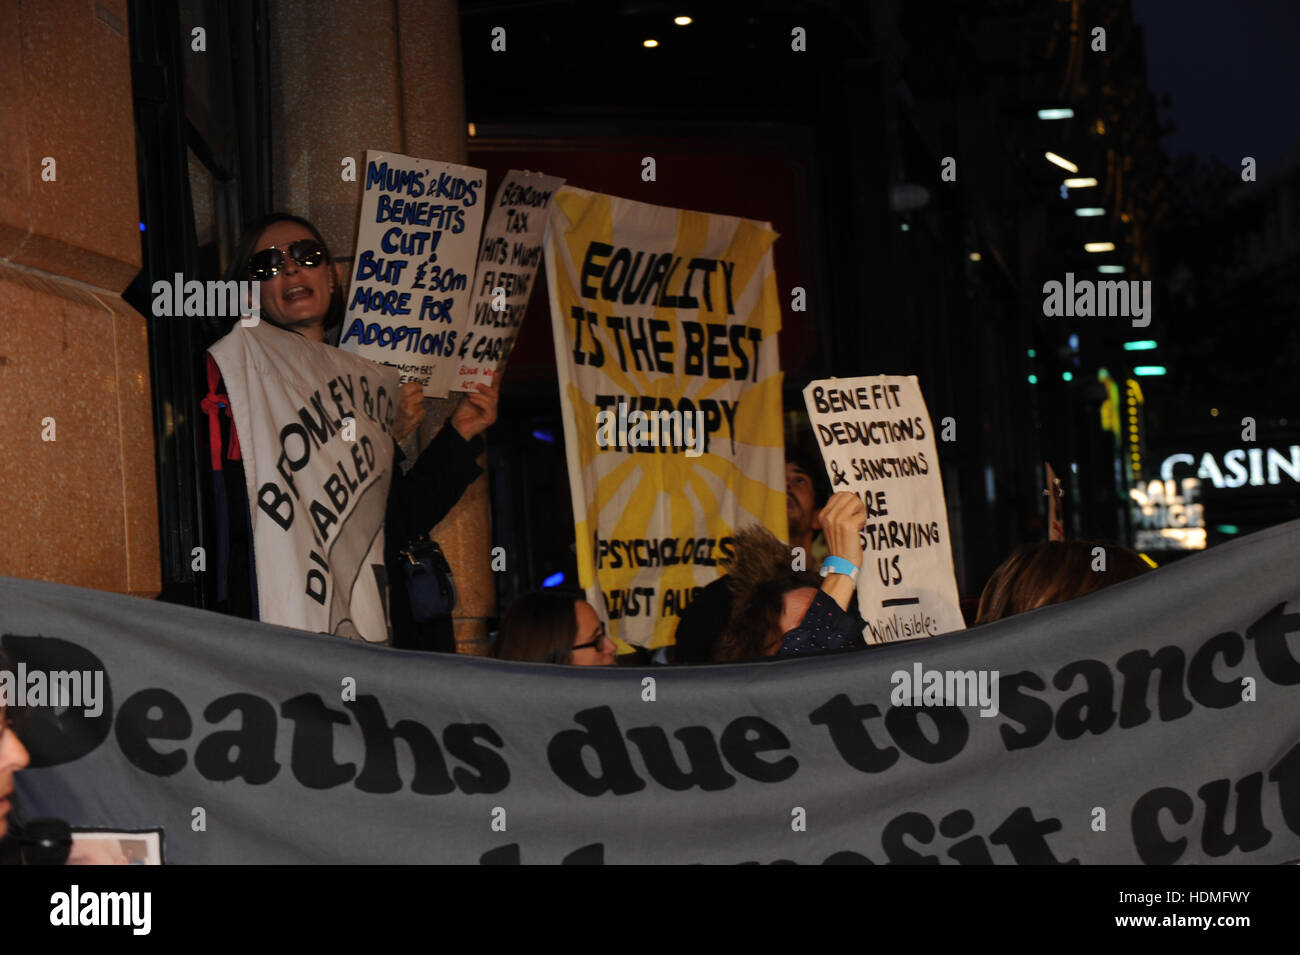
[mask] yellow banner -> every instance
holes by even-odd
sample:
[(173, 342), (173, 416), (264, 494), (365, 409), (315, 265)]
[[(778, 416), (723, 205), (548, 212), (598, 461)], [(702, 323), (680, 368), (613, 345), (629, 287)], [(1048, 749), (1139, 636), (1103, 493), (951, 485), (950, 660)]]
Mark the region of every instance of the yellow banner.
[(699, 589), (720, 575), (719, 559), (730, 557), (734, 531), (756, 522), (787, 538), (778, 338), (781, 323), (771, 251), (777, 236), (768, 223), (654, 206), (565, 186), (554, 198), (546, 247), (546, 264), (574, 514), (580, 582), (622, 649), (632, 645), (656, 648), (672, 643), (679, 613)]

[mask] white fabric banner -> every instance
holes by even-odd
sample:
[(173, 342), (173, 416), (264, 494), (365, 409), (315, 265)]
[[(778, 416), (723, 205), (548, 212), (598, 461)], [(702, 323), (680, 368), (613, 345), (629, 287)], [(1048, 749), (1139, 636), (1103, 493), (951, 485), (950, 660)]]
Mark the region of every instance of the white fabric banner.
[(595, 608), (605, 610), (613, 639), (653, 649), (672, 643), (681, 610), (720, 573), (719, 563), (730, 556), (735, 530), (759, 523), (784, 540), (787, 534), (778, 337), (781, 318), (771, 251), (777, 236), (768, 223), (646, 204), (565, 186), (553, 198), (546, 247), (546, 266), (576, 534), (579, 578)]
[(394, 461), (393, 442), (389, 435), (399, 383), (398, 371), (263, 322), (251, 327), (240, 325), (210, 349), (225, 382), (242, 451), (252, 524), (257, 594), (262, 621), (371, 642), (388, 641), (387, 584), (383, 554), (385, 514)]

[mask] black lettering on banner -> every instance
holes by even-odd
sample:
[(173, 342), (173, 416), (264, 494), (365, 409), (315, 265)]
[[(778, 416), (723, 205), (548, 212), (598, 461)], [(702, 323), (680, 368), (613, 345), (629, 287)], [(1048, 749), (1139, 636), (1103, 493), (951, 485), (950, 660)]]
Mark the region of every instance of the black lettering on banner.
[(1022, 689), (1044, 691), (1048, 688), (1041, 677), (1031, 671), (1022, 671), (1001, 677), (999, 681), (999, 705), (1001, 714), (1023, 727), (1021, 732), (1006, 724), (1000, 726), (1000, 733), (1007, 751), (1036, 746), (1046, 740), (1053, 730), (1053, 711), (1050, 704), (1029, 693), (1022, 692)]
[(1082, 676), (1085, 690), (1061, 703), (1056, 716), (1056, 733), (1062, 740), (1073, 740), (1088, 732), (1099, 735), (1105, 732), (1114, 724), (1116, 717), (1113, 707), (1114, 683), (1112, 672), (1105, 663), (1095, 660), (1079, 660), (1066, 665), (1057, 672), (1053, 681), (1057, 689), (1069, 690), (1076, 678)]
[(163, 753), (151, 746), (149, 740), (187, 740), (192, 732), (192, 720), (181, 699), (165, 689), (154, 688), (139, 691), (123, 702), (115, 721), (116, 738), (125, 758), (138, 768), (155, 776), (170, 776), (180, 771), (186, 765), (188, 758), (184, 750), (179, 748)]
[(295, 723), (291, 752), (291, 768), (296, 779), (304, 786), (314, 789), (327, 789), (352, 780), (356, 773), (356, 766), (352, 763), (337, 763), (334, 759), (334, 725), (350, 725), (347, 714), (329, 709), (318, 694), (302, 694), (282, 703), (280, 712), (282, 717)]
[(195, 751), (194, 764), (199, 773), (209, 780), (224, 782), (239, 778), (252, 785), (268, 784), (279, 773), (280, 765), (275, 758), (277, 715), (275, 709), (265, 700), (252, 694), (239, 693), (221, 697), (210, 703), (204, 711), (204, 719), (214, 726), (237, 712), (240, 717), (240, 728), (214, 732), (202, 739)]
[(363, 792), (378, 793), (394, 793), (404, 787), (397, 768), (396, 740), (400, 739), (407, 745), (414, 761), (414, 771), (411, 782), (411, 791), (426, 795), (443, 795), (453, 791), (454, 787), (440, 748), (432, 732), (423, 724), (409, 720), (400, 720), (390, 726), (377, 698), (371, 695), (361, 695), (353, 702), (344, 704), (356, 719), (365, 740), (365, 764), (356, 778), (356, 787)]
[[(679, 766), (664, 728), (655, 726), (629, 728), (625, 737), (635, 745), (649, 776), (662, 787), (676, 792), (698, 787), (704, 791), (720, 791), (734, 786), (735, 778), (725, 767), (723, 756), (734, 771), (756, 782), (781, 782), (797, 771), (797, 761), (788, 756), (773, 762), (757, 759), (757, 753), (789, 748), (789, 742), (777, 728), (761, 718), (749, 716), (734, 720), (723, 730), (721, 748), (708, 727), (688, 725), (672, 733), (682, 743), (687, 759), (686, 769)], [(548, 761), (557, 778), (576, 791), (589, 796), (624, 795), (640, 791), (646, 785), (633, 766), (618, 723), (609, 707), (603, 706), (578, 712), (573, 719), (584, 728), (563, 730), (553, 736), (548, 746)], [(595, 773), (587, 767), (583, 751), (590, 749), (598, 767)]]

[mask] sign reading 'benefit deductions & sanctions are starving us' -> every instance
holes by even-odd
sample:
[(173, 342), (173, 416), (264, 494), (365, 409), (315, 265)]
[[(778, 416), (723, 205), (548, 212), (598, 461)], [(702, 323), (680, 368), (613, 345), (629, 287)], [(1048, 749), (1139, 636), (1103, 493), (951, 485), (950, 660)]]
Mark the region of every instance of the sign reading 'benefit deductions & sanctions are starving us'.
[(863, 534), (864, 555), (858, 578), (859, 609), (865, 622), (864, 639), (871, 644), (918, 638), (964, 629), (954, 574), (945, 503), (931, 421), (915, 376), (873, 376), (815, 381), (804, 389), (805, 404), (826, 466), (832, 492), (848, 491), (861, 497), (868, 511)]

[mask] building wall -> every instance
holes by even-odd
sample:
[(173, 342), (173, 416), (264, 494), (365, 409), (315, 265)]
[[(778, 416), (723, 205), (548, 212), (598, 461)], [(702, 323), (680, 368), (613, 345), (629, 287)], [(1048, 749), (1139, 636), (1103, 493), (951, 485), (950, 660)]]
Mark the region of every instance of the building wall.
[(26, 0), (0, 4), (0, 435), (0, 574), (48, 580), (150, 597), (160, 590), (154, 444), (146, 322), (119, 295), (139, 270), (141, 262), (130, 58), (125, 0)]

